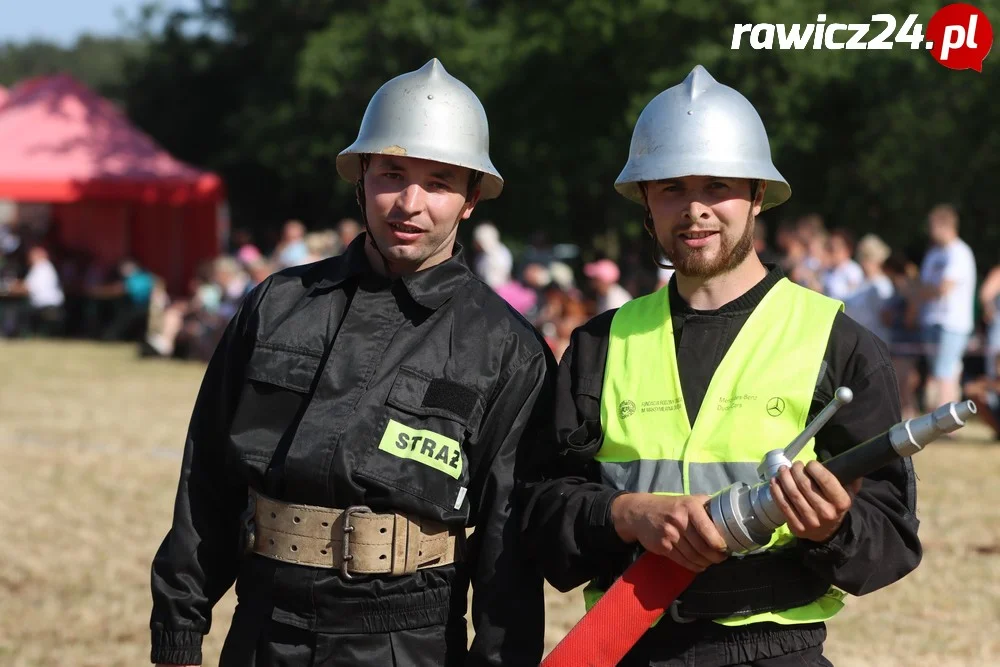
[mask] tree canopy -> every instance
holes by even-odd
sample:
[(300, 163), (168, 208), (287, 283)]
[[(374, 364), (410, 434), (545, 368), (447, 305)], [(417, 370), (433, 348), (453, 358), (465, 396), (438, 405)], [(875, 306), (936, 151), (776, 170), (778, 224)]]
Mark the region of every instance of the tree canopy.
[[(745, 35), (740, 50), (731, 49), (735, 24), (802, 23), (871, 23), (870, 40), (884, 27), (856, 2), (835, 9), (817, 0), (726, 0), (714, 3), (697, 0), (552, 0), (203, 0), (197, 12), (174, 12), (160, 25), (119, 44), (127, 64), (120, 70), (94, 56), (92, 73), (79, 62), (66, 65), (124, 103), (132, 118), (180, 158), (221, 172), (229, 189), (234, 225), (263, 229), (295, 216), (317, 226), (356, 213), (352, 187), (337, 180), (334, 157), (355, 138), (367, 101), (382, 83), (435, 57), (480, 95), (490, 119), (492, 158), (508, 184), (502, 196), (476, 213), (494, 220), (513, 238), (545, 228), (550, 238), (588, 245), (611, 229), (626, 239), (640, 238), (642, 210), (616, 194), (612, 184), (626, 161), (632, 127), (641, 109), (659, 92), (681, 81), (696, 64), (703, 64), (717, 80), (738, 89), (754, 103), (768, 128), (774, 162), (793, 187), (792, 200), (763, 217), (772, 222), (810, 212), (820, 212), (830, 225), (877, 232), (895, 246), (923, 246), (926, 211), (937, 202), (953, 202), (963, 216), (963, 237), (974, 239), (980, 262), (993, 265), (1000, 243), (994, 194), (1000, 175), (1000, 105), (996, 104), (1000, 67), (995, 55), (986, 59), (982, 73), (950, 70), (936, 63), (925, 48), (894, 41), (892, 50), (754, 50)], [(925, 27), (939, 4), (925, 0), (885, 0), (877, 11), (897, 17), (897, 30), (910, 13)], [(10, 47), (0, 51), (0, 83), (18, 66)], [(994, 0), (978, 4), (999, 27), (1000, 9)]]

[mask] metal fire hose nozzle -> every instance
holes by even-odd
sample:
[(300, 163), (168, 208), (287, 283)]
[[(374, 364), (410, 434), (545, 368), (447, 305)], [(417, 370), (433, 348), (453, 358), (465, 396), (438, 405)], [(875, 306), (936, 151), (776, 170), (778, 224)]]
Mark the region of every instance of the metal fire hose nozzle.
[[(849, 402), (853, 396), (841, 388), (833, 400), (785, 450), (775, 450), (767, 454), (759, 469), (763, 480), (753, 485), (739, 482), (717, 493), (710, 499), (708, 509), (715, 524), (725, 539), (729, 551), (734, 554), (749, 553), (766, 547), (774, 531), (787, 521), (771, 495), (769, 480), (784, 466), (789, 466), (800, 449), (833, 415), (841, 406)], [(942, 435), (960, 429), (977, 410), (973, 401), (947, 403), (930, 413), (895, 424), (887, 431), (822, 463), (844, 484), (870, 473), (895, 460), (911, 456)]]
[(889, 432), (891, 445), (900, 457), (908, 457), (922, 450), (926, 445), (944, 434), (950, 433), (965, 425), (968, 420), (978, 411), (974, 401), (968, 400), (961, 402), (954, 402), (943, 405), (932, 412), (894, 425)]

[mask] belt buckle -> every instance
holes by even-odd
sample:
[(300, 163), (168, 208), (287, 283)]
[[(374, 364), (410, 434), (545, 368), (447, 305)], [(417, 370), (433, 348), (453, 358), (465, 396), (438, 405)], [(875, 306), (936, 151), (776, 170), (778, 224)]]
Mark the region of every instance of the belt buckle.
[(240, 517), (242, 526), (242, 551), (244, 555), (248, 555), (254, 551), (256, 539), (255, 521), (256, 507), (256, 496), (252, 489), (248, 493), (248, 503), (246, 508)]
[(368, 506), (362, 505), (352, 505), (345, 509), (342, 514), (343, 549), (342, 550), (342, 561), (340, 569), (341, 576), (346, 580), (351, 580), (356, 578), (348, 572), (348, 563), (353, 560), (353, 556), (350, 552), (350, 534), (356, 529), (349, 521), (354, 514), (369, 513), (373, 512)]
[(668, 608), (670, 618), (676, 623), (681, 624), (685, 624), (694, 622), (698, 620), (697, 618), (686, 618), (681, 616), (679, 612), (680, 600), (674, 600)]

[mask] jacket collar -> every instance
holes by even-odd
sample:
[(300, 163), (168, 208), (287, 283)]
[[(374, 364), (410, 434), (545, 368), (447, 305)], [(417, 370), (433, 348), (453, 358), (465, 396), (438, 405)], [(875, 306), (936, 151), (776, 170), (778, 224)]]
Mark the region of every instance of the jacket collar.
[[(452, 257), (439, 264), (424, 270), (398, 277), (413, 300), (419, 304), (432, 310), (437, 310), (471, 279), (471, 273), (465, 263), (463, 246), (456, 242)], [(341, 261), (333, 263), (324, 281), (332, 286), (336, 286), (351, 278), (362, 276), (369, 276), (377, 280), (382, 277), (372, 269), (363, 245), (367, 242), (367, 233), (363, 232), (354, 239), (340, 258)]]

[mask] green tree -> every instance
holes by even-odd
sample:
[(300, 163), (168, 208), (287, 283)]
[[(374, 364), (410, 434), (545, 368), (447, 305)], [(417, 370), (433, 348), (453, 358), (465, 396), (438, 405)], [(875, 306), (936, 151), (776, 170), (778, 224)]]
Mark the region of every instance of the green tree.
[(20, 81), (34, 77), (59, 73), (68, 73), (89, 86), (114, 99), (120, 99), (122, 95), (126, 62), (143, 56), (144, 50), (142, 42), (128, 38), (109, 38), (83, 35), (71, 47), (62, 47), (56, 44), (39, 40), (17, 43), (0, 44), (0, 84), (8, 88)]
[[(879, 231), (892, 245), (920, 244), (924, 214), (938, 200), (952, 201), (967, 215), (967, 232), (983, 239), (980, 261), (991, 261), (999, 243), (991, 185), (1000, 177), (996, 63), (987, 58), (983, 73), (949, 70), (935, 63), (927, 52), (898, 41), (890, 51), (764, 50), (731, 48), (734, 24), (813, 23), (824, 13), (828, 23), (871, 22), (872, 11), (889, 13), (901, 20), (915, 12), (924, 27), (938, 5), (928, 0), (886, 0), (875, 11), (847, 1), (834, 8), (817, 0), (779, 0), (765, 4), (743, 0), (709, 3), (699, 0), (563, 0), (544, 2), (517, 0), (205, 0), (197, 13), (177, 13), (149, 38), (152, 46), (128, 68), (126, 98), (133, 117), (182, 158), (219, 170), (228, 182), (236, 223), (270, 227), (288, 215), (323, 224), (355, 211), (352, 187), (337, 181), (335, 155), (353, 140), (368, 99), (382, 82), (435, 56), (479, 94), (490, 115), (493, 159), (508, 183), (503, 197), (481, 208), (515, 238), (545, 228), (552, 239), (603, 243), (641, 239), (641, 209), (617, 196), (612, 184), (626, 160), (632, 126), (645, 103), (701, 63), (720, 81), (738, 88), (756, 105), (770, 133), (775, 162), (791, 183), (794, 197), (768, 220), (817, 211), (832, 225)], [(995, 0), (979, 6), (1000, 26)], [(869, 39), (882, 29), (875, 21)]]

